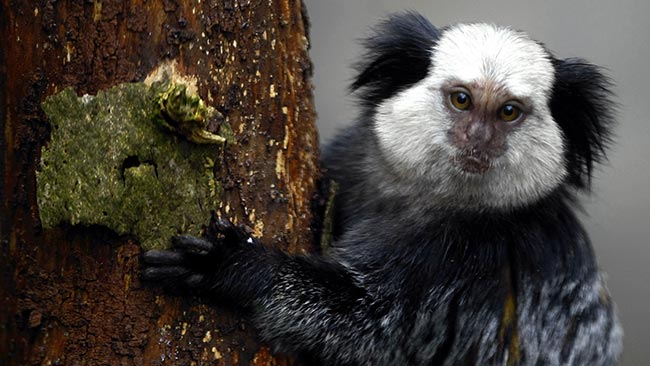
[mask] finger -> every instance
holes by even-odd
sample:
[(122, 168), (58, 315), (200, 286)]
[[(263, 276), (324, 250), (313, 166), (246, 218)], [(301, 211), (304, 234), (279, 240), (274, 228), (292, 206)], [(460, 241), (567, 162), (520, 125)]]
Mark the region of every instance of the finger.
[(150, 267), (145, 269), (142, 273), (142, 280), (158, 280), (172, 278), (176, 278), (185, 276), (190, 272), (187, 268), (179, 266), (168, 266), (164, 267)]
[(202, 283), (204, 278), (204, 276), (200, 274), (196, 274), (189, 276), (185, 281), (186, 285), (191, 288), (195, 288), (199, 287)]
[(208, 252), (213, 250), (214, 246), (212, 243), (204, 239), (188, 235), (180, 235), (182, 236), (177, 236), (172, 239), (173, 246), (176, 248), (184, 249), (195, 253), (200, 252)]
[(150, 250), (144, 253), (143, 258), (144, 262), (148, 264), (159, 265), (168, 265), (179, 264), (184, 261), (184, 256), (182, 253), (164, 250)]
[(235, 240), (240, 242), (245, 240), (249, 238), (250, 234), (248, 228), (244, 225), (235, 226), (229, 219), (219, 218), (215, 223), (216, 228), (221, 234), (225, 236), (226, 240), (229, 241)]
[(234, 226), (230, 220), (223, 218), (219, 218), (215, 221), (215, 225), (218, 231), (227, 236), (234, 234), (236, 230), (235, 226)]

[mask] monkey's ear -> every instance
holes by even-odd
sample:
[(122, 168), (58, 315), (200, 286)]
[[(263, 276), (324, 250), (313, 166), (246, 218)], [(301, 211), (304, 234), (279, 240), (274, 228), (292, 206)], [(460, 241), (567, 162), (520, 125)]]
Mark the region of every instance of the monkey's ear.
[(351, 91), (361, 89), (359, 94), (362, 101), (366, 106), (372, 106), (391, 96), (422, 79), (426, 76), (431, 62), (431, 53), (433, 48), (440, 36), (440, 32), (423, 16), (415, 12), (405, 12), (392, 15), (373, 29), (373, 33), (362, 42), (366, 52), (361, 62), (356, 65), (358, 75), (350, 87)]
[(580, 59), (566, 59), (564, 60), (555, 60), (556, 78), (550, 105), (553, 117), (563, 131), (566, 141), (569, 183), (580, 189), (588, 189), (590, 185), (594, 163), (601, 163), (605, 158), (605, 150), (611, 141), (611, 137), (614, 120), (615, 105), (613, 101), (612, 84), (609, 78), (604, 74), (600, 68)]

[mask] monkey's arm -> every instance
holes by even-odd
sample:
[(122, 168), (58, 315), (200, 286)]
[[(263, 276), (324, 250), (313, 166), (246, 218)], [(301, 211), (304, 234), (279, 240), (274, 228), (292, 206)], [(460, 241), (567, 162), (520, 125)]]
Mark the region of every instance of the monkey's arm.
[(370, 297), (353, 273), (340, 263), (319, 256), (290, 256), (284, 253), (264, 247), (240, 229), (225, 221), (218, 221), (216, 225), (219, 233), (209, 240), (190, 236), (181, 236), (174, 239), (174, 248), (169, 251), (150, 251), (144, 254), (145, 268), (143, 274), (145, 280), (160, 282), (170, 287), (192, 289), (207, 297), (229, 299), (237, 304), (250, 308), (254, 313), (257, 325), (263, 337), (283, 351), (296, 352), (308, 351), (320, 353), (326, 359), (340, 363), (347, 363), (360, 356), (376, 329), (368, 324)]

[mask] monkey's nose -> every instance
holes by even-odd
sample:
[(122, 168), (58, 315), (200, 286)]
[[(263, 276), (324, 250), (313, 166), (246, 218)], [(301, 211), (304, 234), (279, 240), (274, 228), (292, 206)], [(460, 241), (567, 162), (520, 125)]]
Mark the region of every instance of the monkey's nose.
[(468, 125), (467, 129), (464, 134), (467, 136), (467, 140), (473, 145), (478, 146), (489, 144), (492, 139), (494, 135), (494, 126), (489, 121), (481, 120), (477, 120), (472, 122)]

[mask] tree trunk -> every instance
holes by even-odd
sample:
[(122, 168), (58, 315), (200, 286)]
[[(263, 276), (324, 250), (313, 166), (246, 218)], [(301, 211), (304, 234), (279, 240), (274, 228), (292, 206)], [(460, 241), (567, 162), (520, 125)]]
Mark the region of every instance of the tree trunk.
[(36, 170), (49, 130), (41, 104), (46, 97), (72, 86), (78, 95), (93, 94), (121, 83), (141, 81), (165, 60), (175, 60), (181, 73), (196, 77), (200, 97), (223, 114), (233, 129), (237, 143), (223, 150), (219, 179), (223, 182), (222, 213), (254, 228), (264, 243), (294, 252), (309, 251), (313, 242), (311, 202), (318, 173), (318, 151), (311, 86), (311, 65), (307, 52), (307, 20), (301, 0), (166, 0), (24, 1), (0, 0), (0, 152), (2, 218), (0, 222), (0, 357), (3, 365), (289, 365), (299, 363), (285, 356), (271, 355), (268, 348), (259, 344), (254, 331), (238, 311), (206, 303), (200, 299), (176, 297), (138, 282), (140, 246), (133, 238), (121, 236), (102, 226), (60, 225), (51, 229), (42, 228), (36, 197)]

